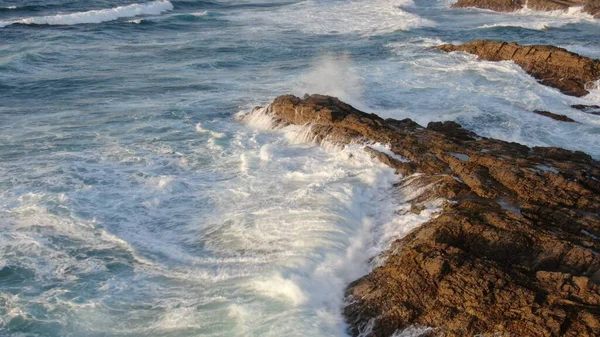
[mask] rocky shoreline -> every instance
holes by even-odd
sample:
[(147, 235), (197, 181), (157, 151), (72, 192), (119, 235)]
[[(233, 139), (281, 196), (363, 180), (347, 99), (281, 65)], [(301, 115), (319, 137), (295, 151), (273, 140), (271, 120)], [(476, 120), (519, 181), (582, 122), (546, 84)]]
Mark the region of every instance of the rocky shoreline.
[(600, 80), (600, 60), (585, 57), (561, 48), (549, 45), (530, 45), (526, 46), (502, 41), (478, 40), (459, 45), (447, 44), (436, 47), (445, 52), (452, 52), (459, 51), (477, 55), (479, 59), (490, 61), (513, 61), (542, 84), (559, 89), (564, 94), (580, 97), (588, 94), (591, 88), (597, 86), (596, 81)]
[[(310, 134), (315, 143), (330, 142), (344, 144), (354, 142), (365, 143), (369, 152), (404, 177), (398, 188), (418, 188), (423, 192), (411, 201), (415, 213), (433, 200), (446, 200), (438, 216), (405, 237), (397, 240), (385, 254), (385, 262), (347, 287), (344, 313), (353, 336), (391, 336), (394, 332), (414, 326), (426, 326), (421, 335), (450, 337), (497, 333), (504, 336), (599, 336), (600, 330), (600, 163), (584, 153), (549, 147), (530, 147), (478, 136), (454, 122), (433, 122), (424, 127), (411, 120), (383, 119), (376, 115), (362, 112), (332, 97), (317, 95), (300, 98), (289, 95), (277, 97), (267, 108), (257, 108), (251, 115), (265, 114), (273, 118), (277, 126), (310, 125)], [(374, 142), (388, 144), (392, 153), (383, 153), (367, 145)]]
[(501, 12), (510, 12), (519, 10), (525, 8), (541, 11), (567, 10), (573, 7), (581, 7), (583, 11), (597, 18), (600, 18), (600, 0), (459, 0), (451, 6), (454, 8), (465, 8), (472, 7), (491, 10)]

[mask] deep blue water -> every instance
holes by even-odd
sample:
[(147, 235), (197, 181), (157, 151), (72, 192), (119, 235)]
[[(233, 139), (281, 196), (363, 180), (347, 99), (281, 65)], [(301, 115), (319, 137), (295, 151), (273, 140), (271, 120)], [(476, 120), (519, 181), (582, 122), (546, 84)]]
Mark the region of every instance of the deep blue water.
[[(160, 1), (135, 3), (131, 1), (16, 0), (0, 1), (0, 336), (344, 336), (345, 326), (339, 315), (344, 285), (368, 271), (368, 260), (397, 235), (401, 235), (428, 218), (429, 214), (400, 216), (388, 190), (397, 176), (361, 155), (359, 149), (321, 149), (302, 142), (290, 131), (274, 132), (238, 122), (235, 115), (283, 94), (325, 93), (335, 95), (364, 110), (395, 118), (410, 117), (423, 124), (435, 120), (455, 120), (479, 134), (530, 145), (559, 146), (600, 156), (600, 117), (568, 108), (572, 103), (599, 104), (600, 91), (579, 99), (563, 95), (556, 90), (538, 84), (514, 64), (481, 62), (469, 55), (440, 53), (430, 48), (440, 43), (487, 39), (558, 45), (591, 57), (600, 57), (600, 24), (582, 13), (495, 13), (477, 10), (451, 10), (450, 2), (391, 0), (357, 1)], [(558, 122), (529, 112), (536, 108), (568, 115), (581, 124)]]

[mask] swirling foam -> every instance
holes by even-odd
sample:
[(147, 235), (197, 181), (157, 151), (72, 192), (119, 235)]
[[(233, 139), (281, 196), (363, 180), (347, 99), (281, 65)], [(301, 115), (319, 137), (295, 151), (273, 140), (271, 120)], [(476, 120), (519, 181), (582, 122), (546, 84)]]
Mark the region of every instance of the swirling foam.
[(0, 21), (0, 27), (3, 27), (14, 24), (55, 25), (70, 25), (83, 24), (98, 23), (116, 20), (120, 18), (133, 17), (143, 15), (157, 15), (170, 10), (174, 8), (171, 2), (162, 0), (145, 3), (122, 6), (109, 9), (95, 10), (65, 14), (59, 14), (51, 16), (30, 17), (11, 21)]
[[(254, 13), (255, 17), (250, 18), (259, 24), (255, 29), (261, 29), (273, 23), (285, 29), (293, 28), (306, 33), (327, 35), (338, 34), (354, 34), (368, 36), (391, 33), (397, 31), (407, 31), (418, 28), (437, 26), (434, 21), (423, 18), (416, 14), (407, 12), (402, 8), (412, 6), (413, 2), (409, 0), (389, 0), (355, 1), (338, 1), (326, 2), (306, 1), (283, 7), (275, 13), (271, 12)], [(248, 20), (248, 12), (240, 16), (233, 16), (234, 20)], [(260, 24), (265, 22), (266, 26)]]
[[(476, 56), (463, 53), (440, 53), (427, 47), (454, 41), (439, 41), (432, 39), (415, 38), (407, 41), (387, 44), (397, 56), (393, 58), (394, 64), (386, 67), (378, 65), (382, 74), (376, 79), (384, 92), (401, 92), (404, 100), (408, 97), (412, 103), (404, 108), (401, 100), (389, 95), (389, 98), (402, 109), (377, 109), (378, 115), (399, 119), (408, 117), (423, 125), (435, 120), (454, 120), (480, 135), (533, 146), (556, 146), (585, 152), (595, 157), (599, 157), (597, 128), (600, 119), (596, 116), (569, 108), (573, 104), (599, 105), (600, 89), (580, 98), (566, 96), (556, 89), (541, 84), (512, 61), (492, 62), (479, 60)], [(581, 123), (562, 123), (531, 113), (535, 110), (544, 110), (567, 115)], [(357, 73), (366, 73), (369, 69)]]
[(567, 10), (541, 11), (531, 9), (527, 7), (512, 13), (506, 13), (505, 15), (513, 20), (483, 25), (478, 28), (512, 27), (519, 27), (534, 30), (548, 30), (546, 29), (561, 27), (566, 25), (585, 22), (592, 23), (597, 23), (593, 16), (583, 11), (583, 7), (571, 7)]

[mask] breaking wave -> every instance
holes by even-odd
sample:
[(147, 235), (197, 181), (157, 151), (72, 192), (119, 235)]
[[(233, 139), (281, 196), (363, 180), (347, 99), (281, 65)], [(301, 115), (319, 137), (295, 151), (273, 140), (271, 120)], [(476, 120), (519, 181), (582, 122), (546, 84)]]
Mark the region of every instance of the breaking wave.
[(116, 20), (120, 18), (133, 17), (143, 15), (157, 15), (170, 10), (174, 8), (171, 2), (162, 0), (139, 4), (133, 4), (125, 6), (121, 6), (109, 9), (95, 10), (65, 14), (60, 14), (49, 16), (30, 17), (11, 21), (0, 21), (0, 27), (3, 27), (14, 24), (39, 25), (71, 25), (82, 24), (99, 23)]
[[(329, 2), (307, 1), (292, 5), (283, 7), (275, 13), (269, 12), (256, 13), (252, 20), (258, 23), (269, 23), (288, 28), (293, 28), (306, 33), (327, 35), (342, 34), (356, 34), (366, 36), (385, 34), (397, 31), (408, 31), (413, 29), (437, 26), (436, 22), (409, 12), (403, 9), (414, 5), (411, 0), (391, 0), (355, 1), (335, 1)], [(234, 20), (248, 20), (248, 13), (238, 17), (233, 17)]]

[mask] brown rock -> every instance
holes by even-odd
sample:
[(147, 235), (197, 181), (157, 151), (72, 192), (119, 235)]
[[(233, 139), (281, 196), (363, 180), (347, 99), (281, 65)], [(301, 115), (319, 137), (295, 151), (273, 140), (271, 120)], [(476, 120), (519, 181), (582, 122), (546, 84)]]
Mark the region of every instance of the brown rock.
[(583, 6), (587, 2), (584, 0), (527, 0), (523, 5), (531, 9), (542, 11), (566, 10), (571, 7), (578, 6)]
[(459, 8), (472, 7), (502, 12), (510, 12), (522, 9), (524, 5), (522, 1), (518, 0), (460, 0), (451, 6), (454, 8)]
[(588, 94), (586, 87), (592, 85), (594, 81), (600, 79), (600, 60), (584, 57), (555, 46), (543, 45), (522, 46), (514, 43), (484, 40), (478, 40), (460, 45), (445, 44), (437, 47), (445, 52), (462, 51), (477, 55), (481, 60), (496, 61), (513, 61), (541, 83), (558, 89), (565, 94), (579, 97)]
[(576, 122), (576, 121), (568, 117), (568, 116), (557, 114), (547, 111), (538, 110), (534, 110), (533, 112), (539, 115), (540, 115), (551, 118), (555, 120), (566, 122)]
[(600, 18), (600, 0), (588, 0), (585, 5), (584, 7), (584, 11), (587, 12), (592, 15), (596, 18)]
[(584, 11), (600, 19), (600, 0), (518, 0), (459, 0), (451, 6), (454, 8), (461, 8), (472, 7), (491, 10), (501, 12), (512, 12), (526, 7), (535, 10), (543, 11), (566, 10), (572, 7), (579, 7), (583, 6)]
[(600, 219), (600, 164), (584, 153), (554, 148), (536, 148), (480, 137), (454, 122), (430, 123), (426, 129), (409, 120), (382, 119), (376, 115), (364, 113), (332, 97), (313, 95), (302, 99), (292, 96), (280, 96), (267, 109), (255, 110), (252, 114), (265, 113), (275, 118), (277, 126), (310, 124), (315, 142), (379, 142), (389, 144), (393, 154), (385, 154), (372, 148), (368, 151), (385, 163), (406, 174), (417, 172), (422, 174), (409, 176), (397, 185), (399, 189), (411, 188), (426, 189), (424, 193), (411, 200), (413, 212), (419, 212), (427, 201), (439, 198), (449, 199), (438, 216), (403, 238), (398, 239), (385, 254), (386, 262), (347, 287), (347, 304), (344, 311), (352, 335), (385, 336), (414, 325), (434, 327), (426, 335), (454, 337), (496, 333), (503, 336), (600, 336)]

